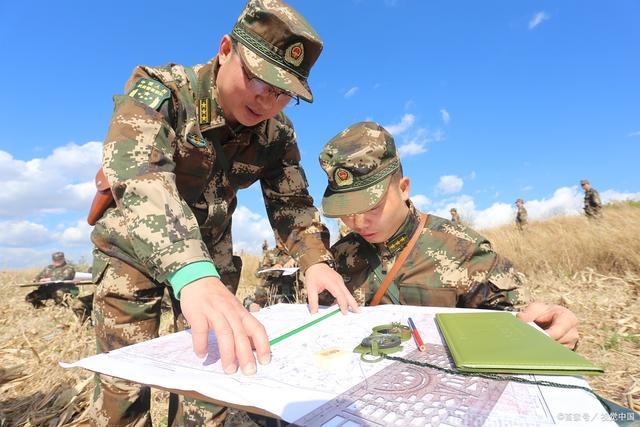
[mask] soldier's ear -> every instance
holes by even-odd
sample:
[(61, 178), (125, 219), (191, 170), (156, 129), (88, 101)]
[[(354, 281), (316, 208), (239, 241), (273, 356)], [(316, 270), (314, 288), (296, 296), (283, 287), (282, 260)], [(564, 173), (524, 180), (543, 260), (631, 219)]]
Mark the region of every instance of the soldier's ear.
[(410, 188), (410, 178), (406, 176), (404, 176), (400, 179), (399, 184), (399, 186), (402, 197), (402, 200), (406, 202), (409, 198)]
[(218, 54), (220, 63), (223, 64), (227, 62), (231, 56), (233, 48), (232, 45), (232, 39), (228, 34), (223, 36), (220, 42)]

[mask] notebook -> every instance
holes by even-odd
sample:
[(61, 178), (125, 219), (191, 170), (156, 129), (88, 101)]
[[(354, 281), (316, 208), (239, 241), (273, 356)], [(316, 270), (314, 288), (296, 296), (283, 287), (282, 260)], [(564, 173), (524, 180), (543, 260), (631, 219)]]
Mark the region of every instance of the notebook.
[(602, 369), (550, 338), (542, 332), (515, 317), (511, 312), (492, 312), (480, 313), (436, 313), (436, 320), (448, 348), (458, 369), (463, 372), (526, 373), (560, 375), (597, 375), (603, 373)]

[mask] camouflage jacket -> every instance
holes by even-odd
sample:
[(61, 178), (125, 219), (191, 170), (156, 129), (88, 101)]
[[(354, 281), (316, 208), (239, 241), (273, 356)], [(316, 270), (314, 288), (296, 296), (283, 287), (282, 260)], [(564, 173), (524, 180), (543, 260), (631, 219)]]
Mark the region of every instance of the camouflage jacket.
[(518, 209), (517, 207), (516, 219), (516, 223), (521, 224), (526, 224), (528, 221), (528, 213), (525, 207), (519, 207)]
[[(509, 261), (495, 253), (487, 240), (472, 230), (436, 216), (430, 215), (418, 241), (381, 301), (382, 305), (386, 303), (426, 306), (502, 309), (511, 310), (517, 298), (516, 288), (521, 285), (521, 280)], [(332, 248), (338, 272), (344, 277), (347, 286), (361, 304), (370, 302), (377, 289), (417, 227), (420, 214), (410, 203), (410, 213), (402, 226), (386, 243), (374, 245), (369, 243), (354, 232), (339, 241)]]
[(600, 197), (598, 191), (593, 188), (589, 188), (588, 190), (585, 190), (584, 199), (584, 211), (588, 216), (597, 215), (600, 213), (602, 206)]
[(312, 264), (330, 259), (328, 230), (320, 221), (320, 217), (307, 190), (308, 185), (302, 168), (294, 131), (290, 120), (282, 113), (255, 126), (232, 129), (226, 124), (223, 113), (217, 102), (218, 93), (215, 81), (219, 64), (217, 57), (207, 64), (188, 67), (172, 64), (157, 68), (142, 66), (136, 68), (126, 86), (126, 95), (114, 96), (115, 107), (103, 150), (103, 169), (113, 192), (116, 206), (109, 208), (97, 223), (92, 234), (92, 241), (100, 252), (124, 261), (161, 282), (165, 281), (175, 271), (192, 262), (212, 260), (212, 251), (230, 224), (237, 203), (236, 192), (259, 180), (272, 228), (305, 269)]
[(75, 275), (75, 270), (70, 264), (65, 263), (59, 266), (49, 265), (45, 268), (35, 277), (34, 281), (38, 282), (42, 279), (49, 278), (53, 281), (57, 281), (70, 280), (74, 279)]
[(460, 225), (462, 224), (462, 222), (458, 213), (452, 213), (451, 216), (451, 221), (453, 224)]

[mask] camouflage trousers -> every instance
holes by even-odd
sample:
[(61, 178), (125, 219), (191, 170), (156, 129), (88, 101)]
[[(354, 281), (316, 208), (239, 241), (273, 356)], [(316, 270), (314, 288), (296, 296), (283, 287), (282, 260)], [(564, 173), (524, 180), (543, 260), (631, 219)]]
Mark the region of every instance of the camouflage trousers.
[(69, 298), (68, 296), (76, 297), (79, 293), (78, 286), (66, 284), (48, 284), (39, 286), (37, 289), (27, 294), (25, 300), (33, 305), (34, 308), (44, 307), (44, 301), (51, 299), (58, 305), (65, 303), (65, 298)]
[[(122, 261), (99, 253), (104, 270), (95, 277), (96, 287), (94, 302), (94, 317), (98, 352), (109, 351), (158, 337), (159, 331), (162, 301), (165, 285), (159, 283)], [(150, 412), (150, 387), (104, 375), (97, 375), (92, 411), (93, 425), (144, 426), (151, 426)], [(226, 415), (225, 408), (190, 398), (181, 397), (170, 395), (168, 425), (200, 426), (204, 425), (211, 426), (220, 425)], [(235, 268), (242, 263), (229, 257), (229, 264), (215, 262), (224, 284), (236, 291), (240, 274)], [(179, 303), (171, 293), (175, 330), (184, 330), (187, 326), (181, 312)], [(103, 261), (108, 258), (105, 269)]]

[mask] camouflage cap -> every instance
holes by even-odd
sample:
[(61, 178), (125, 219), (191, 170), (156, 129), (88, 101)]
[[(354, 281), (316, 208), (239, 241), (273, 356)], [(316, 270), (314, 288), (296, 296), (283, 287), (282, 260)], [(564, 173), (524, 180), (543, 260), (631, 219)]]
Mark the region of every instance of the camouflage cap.
[(328, 217), (338, 217), (367, 211), (374, 207), (383, 197), (387, 189), (393, 173), (399, 169), (400, 163), (392, 135), (388, 131), (378, 124), (373, 122), (360, 122), (344, 130), (330, 140), (324, 147), (318, 159), (328, 178), (328, 184), (322, 200), (322, 210), (324, 215)]
[(52, 260), (55, 261), (64, 261), (65, 259), (64, 253), (59, 251), (58, 252), (54, 252), (52, 255)]
[(457, 212), (457, 209), (456, 208), (452, 208), (451, 207), (450, 212), (454, 213), (452, 212)]
[(580, 185), (586, 185), (584, 184), (588, 185), (590, 184), (588, 180), (584, 179), (580, 181)]
[(515, 202), (516, 204), (519, 203), (524, 203), (523, 199), (522, 198), (518, 198)]
[(313, 96), (307, 82), (310, 70), (322, 51), (323, 44), (317, 33), (297, 11), (280, 0), (249, 0), (231, 32), (231, 37), (238, 42), (239, 52), (243, 61), (255, 76), (271, 85), (292, 93), (309, 102), (313, 102)]

